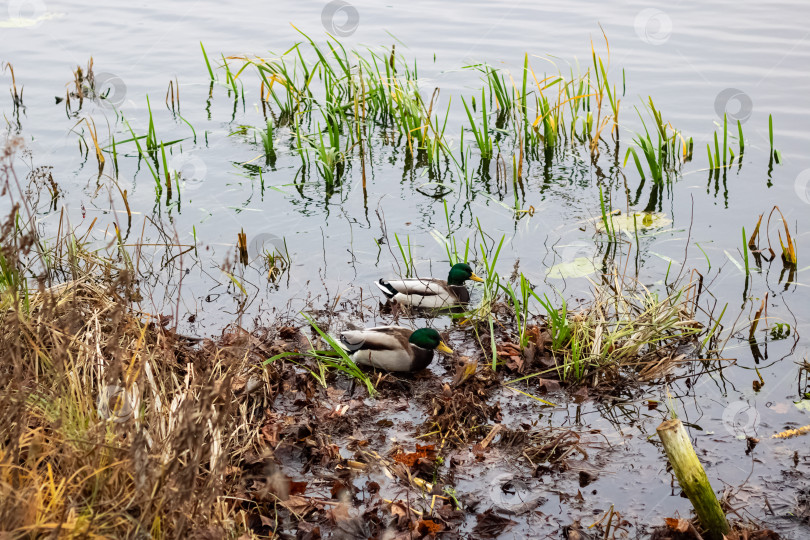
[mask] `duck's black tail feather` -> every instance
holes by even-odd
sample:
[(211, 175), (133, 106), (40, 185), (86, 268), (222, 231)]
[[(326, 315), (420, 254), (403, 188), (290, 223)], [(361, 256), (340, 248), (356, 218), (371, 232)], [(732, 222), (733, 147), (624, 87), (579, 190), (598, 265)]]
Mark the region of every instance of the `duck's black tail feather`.
[(363, 339), (356, 339), (352, 340), (349, 333), (345, 332), (340, 334), (339, 339), (339, 343), (342, 348), (347, 352), (354, 352), (360, 349), (363, 345), (365, 340)]
[(388, 282), (381, 278), (377, 281), (375, 283), (377, 286), (388, 299), (392, 298), (399, 292), (391, 286)]

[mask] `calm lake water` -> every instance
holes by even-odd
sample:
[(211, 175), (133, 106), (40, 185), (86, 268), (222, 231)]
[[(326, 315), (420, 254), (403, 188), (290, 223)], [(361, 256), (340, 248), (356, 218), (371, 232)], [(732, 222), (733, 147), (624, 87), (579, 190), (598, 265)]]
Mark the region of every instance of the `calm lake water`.
[[(363, 324), (388, 321), (377, 314), (373, 279), (397, 274), (399, 253), (393, 235), (410, 242), (419, 274), (445, 276), (448, 255), (435, 237), (447, 234), (445, 207), (430, 194), (445, 190), (450, 226), (459, 242), (477, 240), (476, 219), (491, 239), (507, 238), (497, 266), (504, 277), (516, 266), (543, 292), (559, 291), (571, 301), (587, 297), (588, 282), (582, 278), (562, 280), (547, 276), (550, 266), (582, 257), (601, 260), (606, 248), (593, 226), (600, 214), (598, 173), (606, 170), (615, 208), (626, 208), (616, 170), (624, 170), (633, 210), (651, 206), (665, 216), (665, 224), (644, 236), (628, 262), (643, 284), (659, 290), (670, 268), (698, 269), (721, 312), (726, 334), (737, 322), (723, 355), (737, 362), (725, 370), (671, 385), (679, 415), (695, 427), (690, 431), (715, 488), (730, 487), (751, 515), (791, 538), (810, 534), (810, 471), (806, 438), (771, 440), (772, 433), (810, 424), (807, 382), (800, 365), (807, 359), (808, 301), (810, 178), (810, 6), (804, 2), (572, 2), (555, 4), (520, 2), (350, 2), (141, 2), (128, 5), (16, 0), (0, 9), (0, 61), (12, 63), (25, 108), (15, 111), (10, 95), (0, 99), (8, 135), (22, 135), (30, 152), (17, 157), (15, 168), (22, 178), (35, 167), (49, 167), (60, 194), (54, 206), (42, 190), (37, 215), (42, 231), (54, 234), (63, 207), (72, 225), (83, 232), (96, 217), (95, 240), (110, 241), (116, 219), (129, 243), (196, 245), (197, 250), (185, 253), (180, 274), (176, 247), (143, 254), (157, 292), (142, 303), (145, 310), (173, 314), (179, 290), (182, 331), (210, 336), (238, 318), (245, 327), (295, 313), (310, 303), (319, 308), (362, 299), (368, 309)], [(437, 186), (422, 166), (408, 167), (402, 146), (386, 144), (379, 132), (369, 144), (367, 200), (363, 196), (359, 166), (354, 166), (330, 195), (316, 176), (302, 177), (289, 130), (277, 130), (276, 163), (265, 164), (260, 143), (239, 128), (264, 125), (258, 79), (250, 69), (239, 80), (245, 91), (236, 101), (227, 84), (215, 84), (209, 98), (209, 79), (199, 42), (217, 66), (223, 56), (277, 56), (304, 39), (297, 28), (323, 45), (328, 30), (348, 49), (395, 50), (417, 66), (423, 96), (441, 87), (438, 110), (450, 106), (448, 140), (458, 147), (465, 114), (459, 96), (481, 95), (482, 73), (469, 67), (486, 63), (519, 79), (526, 52), (537, 75), (591, 66), (591, 43), (606, 60), (605, 33), (610, 45), (610, 78), (621, 92), (619, 157), (604, 153), (594, 166), (582, 148), (569, 148), (529, 161), (520, 206), (536, 210), (516, 221), (513, 187), (473, 181), (471, 191), (462, 188), (450, 170)], [(617, 420), (616, 407), (571, 403), (541, 417), (542, 422), (602, 429), (613, 446), (600, 458), (607, 467), (587, 489), (587, 503), (580, 507), (553, 497), (506, 535), (548, 534), (578, 518), (587, 526), (613, 505), (641, 536), (665, 517), (689, 514), (689, 502), (671, 489), (660, 447), (648, 441), (667, 411), (640, 407), (644, 399), (666, 400), (667, 390), (653, 385), (626, 405), (630, 419)], [(627, 147), (649, 116), (643, 108), (650, 95), (666, 120), (694, 141), (694, 156), (656, 200), (647, 184), (636, 197), (640, 179), (632, 159), (622, 168)], [(797, 242), (798, 270), (789, 283), (778, 257), (745, 279), (741, 228), (751, 233), (760, 214), (778, 204)], [(179, 203), (156, 200), (154, 180), (137, 154), (123, 117), (138, 135), (148, 131), (148, 94), (159, 141), (180, 141), (167, 148), (170, 167), (184, 171)], [(247, 292), (248, 300), (221, 268), (235, 257), (237, 234), (244, 229), (249, 246), (259, 237), (287, 246), (292, 265), (277, 284), (267, 283), (267, 267), (234, 265), (232, 270)], [(710, 177), (705, 147), (722, 127), (724, 112), (743, 125), (745, 157), (721, 178)], [(118, 140), (118, 188), (126, 189), (133, 216), (129, 227), (121, 195), (112, 178), (99, 178), (93, 150), (80, 149), (80, 134), (88, 135), (85, 117), (94, 119), (102, 146)], [(81, 111), (66, 112), (64, 99), (77, 65), (84, 68), (91, 56), (97, 80), (108, 81), (110, 103), (86, 101)], [(767, 292), (769, 323), (789, 323), (791, 334), (784, 340), (760, 327), (757, 336), (763, 358), (754, 358), (746, 328)], [(458, 484), (458, 491), (487, 491), (477, 479), (525, 473), (517, 464), (479, 471)], [(171, 79), (179, 81), (182, 118), (168, 110), (163, 101)], [(782, 162), (769, 165), (768, 115), (773, 117), (774, 143)], [(778, 251), (778, 213), (771, 220), (770, 239)], [(760, 444), (747, 455), (745, 435), (760, 437)], [(561, 478), (559, 489), (578, 490), (572, 479)], [(453, 323), (442, 317), (434, 323), (444, 329)], [(8, 70), (0, 82), (12, 85)], [(504, 395), (506, 404), (523, 398)], [(162, 268), (172, 258), (172, 272)]]

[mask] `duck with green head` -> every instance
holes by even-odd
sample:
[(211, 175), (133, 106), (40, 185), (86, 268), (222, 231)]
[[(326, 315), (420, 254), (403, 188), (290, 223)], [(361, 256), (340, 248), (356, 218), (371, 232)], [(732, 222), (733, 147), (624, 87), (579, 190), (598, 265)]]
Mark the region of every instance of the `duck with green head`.
[(340, 334), (340, 343), (351, 356), (355, 363), (393, 372), (415, 372), (426, 368), (432, 361), (435, 349), (447, 354), (454, 353), (442, 340), (440, 335), (435, 329), (425, 328), (414, 330), (397, 326), (382, 326), (360, 330), (347, 330)]
[(467, 303), (470, 297), (464, 282), (470, 280), (481, 282), (485, 281), (475, 274), (468, 263), (459, 263), (452, 266), (447, 281), (433, 278), (415, 278), (396, 280), (389, 280), (381, 279), (375, 282), (377, 286), (388, 299), (394, 300), (400, 304), (429, 309), (443, 309)]

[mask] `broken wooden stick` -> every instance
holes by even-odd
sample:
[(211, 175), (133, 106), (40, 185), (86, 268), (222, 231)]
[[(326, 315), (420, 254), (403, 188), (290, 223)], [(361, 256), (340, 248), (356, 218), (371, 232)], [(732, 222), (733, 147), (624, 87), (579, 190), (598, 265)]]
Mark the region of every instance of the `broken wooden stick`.
[(677, 419), (672, 419), (659, 424), (657, 431), (680, 486), (692, 504), (702, 526), (708, 533), (708, 537), (719, 540), (730, 531), (726, 518), (692, 445), (688, 434), (681, 421)]

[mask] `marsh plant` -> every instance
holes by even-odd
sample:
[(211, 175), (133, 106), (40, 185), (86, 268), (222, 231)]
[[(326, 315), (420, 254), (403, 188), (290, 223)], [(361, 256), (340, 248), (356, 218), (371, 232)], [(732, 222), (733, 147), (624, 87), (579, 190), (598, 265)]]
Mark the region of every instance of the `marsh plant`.
[(265, 397), (252, 401), (244, 399), (245, 380), (266, 381), (268, 374), (250, 348), (233, 343), (216, 345), (206, 353), (169, 327), (167, 318), (147, 314), (137, 305), (143, 294), (136, 279), (138, 261), (128, 255), (120, 241), (100, 250), (85, 243), (82, 235), (63, 224), (65, 233), (56, 239), (41, 239), (25, 206), (15, 206), (0, 227), (0, 440), (0, 524), (11, 536), (46, 535), (125, 537), (182, 537), (213, 525), (223, 536), (239, 510), (224, 502), (240, 481), (228, 473), (229, 463), (242, 459), (259, 441), (259, 426), (252, 420)]

